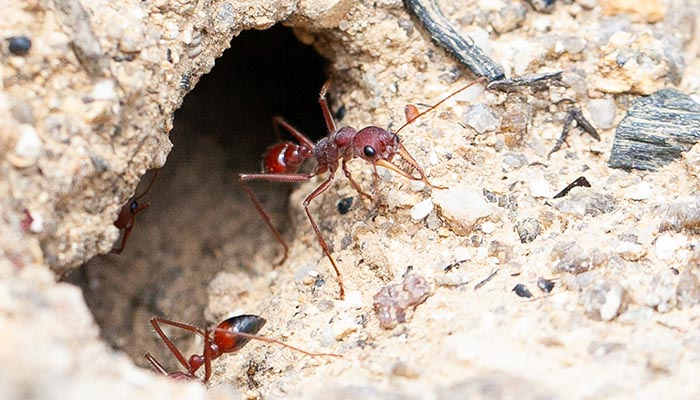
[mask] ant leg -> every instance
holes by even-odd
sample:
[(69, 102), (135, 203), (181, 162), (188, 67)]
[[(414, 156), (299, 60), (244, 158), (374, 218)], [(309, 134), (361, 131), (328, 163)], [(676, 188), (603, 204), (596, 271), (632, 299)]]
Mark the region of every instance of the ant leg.
[(208, 331), (204, 336), (204, 349), (203, 353), (205, 369), (205, 374), (203, 380), (204, 383), (208, 382), (211, 376), (212, 371), (211, 364), (212, 358), (216, 357), (212, 353), (210, 335)]
[(206, 332), (202, 331), (201, 329), (194, 326), (173, 321), (158, 317), (152, 317), (150, 321), (156, 332), (171, 352), (182, 366), (187, 369), (189, 373), (194, 373), (194, 371), (190, 371), (191, 367), (188, 361), (181, 352), (174, 344), (170, 338), (163, 331), (159, 324), (160, 323), (176, 327), (199, 335), (206, 336)]
[(307, 137), (280, 117), (276, 116), (273, 118), (273, 122), (276, 126), (280, 126), (286, 130), (294, 137), (298, 140), (312, 149), (315, 147), (314, 143)]
[(319, 94), (319, 102), (326, 124), (329, 134), (336, 131), (336, 126), (329, 108), (326, 98), (326, 94), (328, 89), (330, 85), (330, 81), (326, 81), (321, 90)]
[(347, 168), (347, 162), (345, 158), (343, 158), (342, 165), (342, 169), (346, 177), (347, 177), (351, 184), (354, 188), (360, 195), (365, 197), (369, 200), (371, 201), (372, 197), (361, 189), (361, 188), (352, 177), (348, 169)]
[(320, 231), (309, 209), (310, 202), (328, 188), (334, 177), (331, 173), (328, 178), (309, 195), (306, 198), (303, 203), (304, 208), (308, 218), (316, 234), (318, 240), (325, 254), (331, 263), (335, 271), (339, 288), (339, 297), (342, 301), (345, 295), (344, 286), (341, 274), (330, 252), (329, 248)]
[(158, 372), (162, 374), (167, 376), (169, 374), (165, 369), (151, 354), (147, 352), (144, 356), (151, 364), (154, 369)]
[(133, 200), (139, 200), (149, 192), (154, 182), (158, 175), (159, 170), (155, 169), (152, 176), (151, 180), (146, 188), (143, 193), (133, 198)]
[(275, 227), (272, 223), (269, 216), (248, 186), (244, 182), (241, 177), (240, 182), (243, 189), (253, 203), (257, 211), (276, 239), (283, 247), (283, 255), (281, 259), (274, 264), (276, 265), (280, 265), (286, 261), (288, 254), (288, 246), (278, 230)]
[(257, 211), (276, 239), (284, 248), (284, 254), (281, 260), (276, 263), (277, 265), (281, 265), (286, 259), (288, 255), (288, 246), (280, 233), (273, 224), (269, 216), (255, 196), (251, 189), (246, 184), (246, 182), (256, 180), (263, 180), (283, 182), (297, 182), (310, 179), (312, 175), (304, 174), (269, 174), (261, 173), (259, 174), (239, 174), (239, 181), (242, 187), (253, 203)]

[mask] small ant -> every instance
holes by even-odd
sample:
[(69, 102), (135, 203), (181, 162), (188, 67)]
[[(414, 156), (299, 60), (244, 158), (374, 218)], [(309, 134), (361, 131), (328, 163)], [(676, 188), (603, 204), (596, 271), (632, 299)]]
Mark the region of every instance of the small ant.
[(150, 202), (139, 204), (138, 200), (145, 196), (150, 190), (158, 174), (158, 170), (155, 170), (148, 186), (144, 192), (131, 198), (122, 208), (119, 213), (117, 220), (115, 220), (114, 224), (122, 233), (119, 247), (113, 248), (110, 253), (120, 254), (125, 247), (126, 241), (134, 226), (135, 222), (135, 217), (142, 211), (150, 206)]
[[(116, 220), (115, 219), (114, 224), (121, 232), (121, 238), (119, 247), (111, 249), (111, 253), (120, 254), (125, 247), (126, 241), (134, 226), (136, 215), (151, 205), (149, 204), (151, 203), (139, 204), (138, 200), (145, 196), (150, 190), (158, 174), (158, 170), (155, 170), (148, 186), (144, 192), (131, 198), (121, 209)], [(146, 136), (140, 141), (133, 154), (132, 159), (137, 155), (148, 139), (157, 140), (151, 136)]]
[[(400, 131), (420, 117), (433, 110), (453, 96), (479, 82), (485, 82), (482, 78), (474, 81), (452, 93), (424, 111), (419, 113), (415, 105), (410, 105), (405, 108), (406, 123), (394, 132), (375, 126), (369, 126), (359, 130), (348, 126), (337, 129), (326, 99), (329, 82), (324, 83), (319, 95), (319, 102), (327, 127), (328, 135), (315, 144), (308, 138), (281, 118), (276, 116), (272, 121), (287, 130), (299, 143), (284, 141), (276, 144), (270, 148), (264, 156), (262, 173), (244, 173), (239, 175), (239, 180), (261, 216), (277, 240), (284, 247), (284, 254), (280, 263), (287, 259), (288, 247), (278, 230), (274, 227), (269, 217), (246, 183), (250, 181), (259, 180), (290, 183), (305, 181), (328, 171), (330, 175), (315, 190), (304, 199), (303, 206), (324, 253), (331, 263), (336, 274), (339, 288), (339, 298), (344, 300), (344, 287), (340, 271), (309, 209), (309, 204), (329, 187), (340, 164), (344, 174), (358, 193), (371, 200), (371, 196), (363, 191), (347, 169), (347, 162), (358, 157), (372, 164), (374, 180), (378, 179), (377, 166), (381, 166), (393, 171), (410, 180), (422, 181), (431, 188), (444, 189), (431, 183), (427, 178), (425, 172), (400, 142), (398, 135)], [(315, 159), (316, 163), (315, 169), (310, 173), (298, 173), (302, 163), (308, 159)], [(403, 162), (391, 162), (397, 155)]]
[[(169, 372), (149, 353), (145, 353), (145, 358), (150, 362), (154, 369), (162, 374), (177, 380), (190, 380), (197, 379), (195, 373), (204, 365), (205, 370), (204, 375), (201, 379), (203, 383), (207, 383), (211, 376), (212, 372), (211, 362), (223, 354), (237, 352), (252, 339), (276, 344), (312, 357), (320, 356), (343, 357), (337, 354), (329, 353), (311, 353), (271, 338), (255, 335), (267, 321), (263, 318), (255, 315), (239, 315), (227, 319), (218, 324), (214, 330), (203, 330), (195, 326), (158, 317), (152, 317), (150, 321), (156, 332), (186, 371)], [(193, 354), (187, 359), (164, 332), (159, 324), (168, 325), (188, 331), (204, 337), (204, 344), (202, 354)]]

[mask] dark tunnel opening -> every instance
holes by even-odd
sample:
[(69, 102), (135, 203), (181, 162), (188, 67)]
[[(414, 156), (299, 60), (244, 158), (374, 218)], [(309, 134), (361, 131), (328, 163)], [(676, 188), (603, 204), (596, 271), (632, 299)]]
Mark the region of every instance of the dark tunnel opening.
[[(169, 134), (174, 146), (165, 165), (159, 172), (152, 189), (144, 198), (152, 205), (137, 217), (133, 230), (122, 254), (110, 254), (94, 258), (68, 277), (67, 281), (80, 286), (107, 343), (129, 354), (139, 365), (148, 366), (143, 353), (150, 352), (169, 370), (177, 370), (178, 364), (153, 331), (148, 321), (151, 316), (159, 316), (204, 327), (206, 323), (207, 286), (219, 271), (253, 274), (263, 273), (249, 269), (248, 263), (254, 256), (269, 259), (271, 267), (280, 254), (279, 247), (237, 182), (237, 173), (259, 171), (261, 157), (266, 148), (278, 141), (272, 122), (273, 116), (281, 116), (314, 140), (326, 135), (326, 127), (318, 105), (318, 93), (325, 79), (325, 61), (312, 48), (297, 41), (290, 29), (278, 25), (265, 31), (246, 31), (232, 40), (231, 45), (210, 73), (202, 77), (175, 115), (174, 130)], [(255, 185), (254, 190), (283, 233), (290, 230), (285, 228), (287, 199), (292, 186), (262, 183)], [(137, 192), (141, 193), (150, 180), (151, 171), (144, 178)], [(202, 349), (187, 350), (187, 334), (181, 334), (186, 354)], [(285, 140), (290, 138), (285, 132), (280, 132)]]

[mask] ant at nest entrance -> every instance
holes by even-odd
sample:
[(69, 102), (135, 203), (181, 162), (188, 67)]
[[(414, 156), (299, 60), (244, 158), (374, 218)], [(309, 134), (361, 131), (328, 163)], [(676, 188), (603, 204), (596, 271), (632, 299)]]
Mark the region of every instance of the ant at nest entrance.
[[(205, 328), (222, 315), (207, 315), (210, 282), (222, 271), (237, 274), (242, 282), (241, 300), (232, 302), (230, 311), (248, 314), (260, 311), (240, 308), (248, 304), (258, 304), (271, 295), (269, 289), (245, 284), (271, 272), (280, 253), (279, 247), (238, 182), (238, 173), (260, 170), (260, 157), (276, 139), (272, 122), (273, 116), (282, 115), (301, 130), (310, 134), (326, 132), (323, 117), (318, 108), (318, 90), (326, 79), (323, 59), (312, 49), (299, 43), (288, 29), (277, 26), (265, 31), (246, 31), (232, 41), (232, 47), (218, 60), (212, 72), (203, 77), (178, 110), (170, 137), (174, 146), (165, 166), (159, 170), (151, 188), (138, 202), (152, 204), (137, 216), (123, 252), (94, 258), (70, 275), (66, 281), (79, 285), (107, 344), (125, 352), (141, 367), (152, 368), (143, 355), (148, 351), (170, 372), (181, 368), (176, 359), (155, 333), (149, 319), (156, 316)], [(284, 236), (290, 238), (290, 223), (287, 211), (289, 194), (295, 186), (270, 183), (255, 184), (256, 193)], [(196, 341), (191, 333), (174, 331), (172, 338), (186, 356), (201, 352), (201, 341)], [(140, 195), (147, 190), (155, 171), (150, 171), (143, 178), (136, 193)], [(268, 270), (259, 270), (260, 265), (269, 265)]]

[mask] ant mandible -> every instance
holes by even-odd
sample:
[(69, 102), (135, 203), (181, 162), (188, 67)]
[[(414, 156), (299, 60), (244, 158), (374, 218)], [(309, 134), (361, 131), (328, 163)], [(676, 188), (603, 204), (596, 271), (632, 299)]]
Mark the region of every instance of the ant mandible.
[[(315, 144), (303, 134), (279, 117), (274, 117), (273, 122), (288, 131), (299, 143), (284, 141), (272, 146), (264, 155), (263, 172), (254, 174), (244, 173), (239, 175), (239, 180), (261, 216), (277, 240), (285, 248), (281, 264), (288, 256), (288, 246), (246, 183), (255, 180), (264, 180), (278, 182), (302, 182), (329, 171), (329, 176), (310, 194), (303, 200), (303, 207), (324, 253), (332, 265), (337, 277), (340, 299), (344, 299), (344, 286), (341, 274), (325, 240), (322, 235), (309, 209), (309, 204), (329, 187), (341, 160), (340, 166), (353, 187), (360, 195), (371, 199), (370, 195), (364, 192), (347, 169), (347, 162), (358, 157), (372, 164), (374, 179), (378, 179), (377, 166), (381, 166), (393, 171), (410, 180), (422, 181), (431, 188), (445, 189), (431, 183), (427, 178), (425, 172), (400, 142), (397, 134), (405, 127), (462, 91), (485, 79), (480, 78), (457, 90), (419, 114), (416, 106), (410, 105), (405, 108), (406, 123), (394, 132), (375, 126), (369, 126), (359, 130), (348, 126), (337, 129), (326, 99), (329, 82), (324, 83), (319, 95), (319, 102), (329, 134)], [(315, 169), (310, 173), (298, 173), (302, 163), (308, 159), (316, 159)], [(399, 157), (404, 163), (391, 162), (395, 156)]]
[[(204, 365), (205, 370), (204, 375), (201, 379), (203, 383), (207, 383), (211, 376), (212, 372), (211, 362), (223, 354), (236, 352), (251, 340), (257, 340), (277, 344), (312, 357), (321, 356), (341, 357), (340, 355), (329, 353), (311, 353), (271, 338), (255, 335), (267, 321), (263, 318), (256, 315), (246, 314), (232, 317), (220, 322), (214, 330), (203, 330), (195, 326), (158, 317), (152, 317), (150, 321), (156, 332), (186, 371), (168, 372), (150, 353), (146, 353), (145, 357), (151, 364), (155, 370), (169, 377), (179, 380), (188, 380), (197, 379), (196, 372)], [(159, 324), (168, 325), (188, 331), (204, 337), (204, 344), (202, 354), (193, 354), (187, 359), (164, 332)]]

